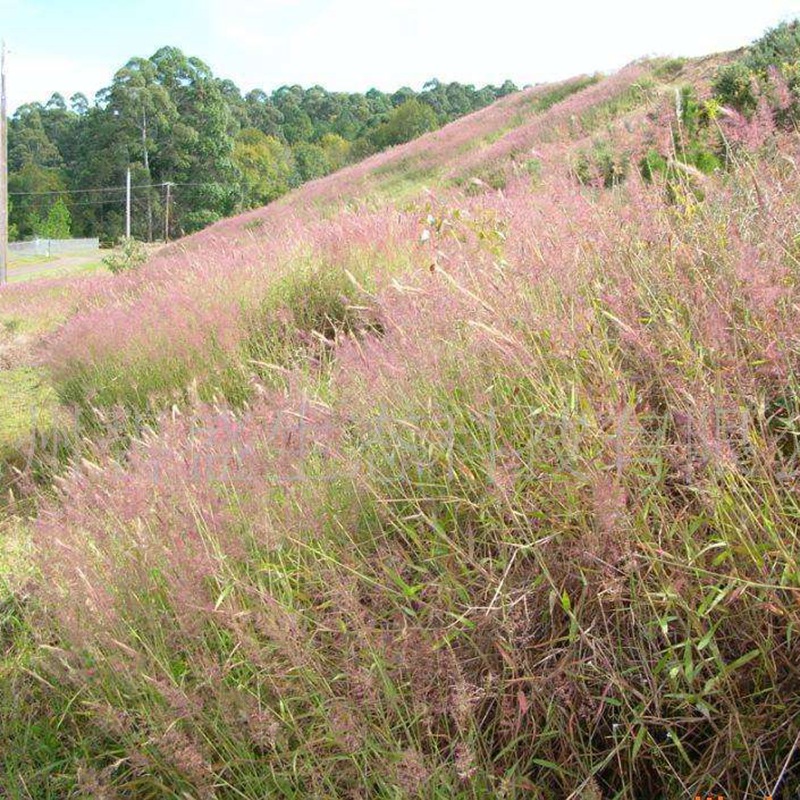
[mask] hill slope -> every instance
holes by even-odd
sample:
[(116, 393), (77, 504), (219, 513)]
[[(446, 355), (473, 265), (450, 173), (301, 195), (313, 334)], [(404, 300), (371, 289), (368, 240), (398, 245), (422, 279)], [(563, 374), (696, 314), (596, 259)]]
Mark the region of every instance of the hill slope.
[(788, 793), (797, 789), (798, 674), (797, 315), (797, 138), (770, 113), (745, 118), (708, 99), (720, 58), (690, 62), (641, 62), (605, 78), (585, 78), (519, 93), (432, 134), (309, 185), (276, 203), (173, 244), (135, 272), (17, 286), (0, 294), (9, 366), (37, 365), (60, 405), (55, 466), (35, 448), (30, 481), (47, 479), (67, 449), (73, 458), (52, 491), (35, 490), (36, 518), (7, 511), (18, 543), (30, 531), (31, 556), (16, 556), (0, 623), (0, 784), (10, 797), (454, 797), (623, 798)]

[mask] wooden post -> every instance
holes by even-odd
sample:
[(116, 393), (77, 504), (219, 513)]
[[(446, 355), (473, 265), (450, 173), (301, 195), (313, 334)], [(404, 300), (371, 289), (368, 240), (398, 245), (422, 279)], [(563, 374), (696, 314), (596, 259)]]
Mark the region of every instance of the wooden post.
[(131, 172), (130, 167), (127, 169), (126, 180), (126, 238), (130, 240), (131, 234)]
[(167, 181), (166, 186), (165, 218), (165, 225), (164, 238), (165, 242), (169, 242), (170, 207), (171, 197), (171, 183)]
[(5, 65), (6, 48), (4, 40), (0, 45), (0, 285), (5, 284), (7, 280), (9, 213), (8, 209), (8, 162), (7, 124), (6, 76)]

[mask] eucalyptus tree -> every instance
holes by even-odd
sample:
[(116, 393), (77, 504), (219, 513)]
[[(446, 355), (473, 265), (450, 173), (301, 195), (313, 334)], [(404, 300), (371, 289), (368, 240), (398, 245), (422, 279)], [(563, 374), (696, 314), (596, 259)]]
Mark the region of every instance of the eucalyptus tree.
[[(151, 59), (133, 58), (115, 74), (113, 83), (106, 91), (108, 113), (119, 121), (120, 133), (128, 148), (129, 162), (141, 160), (147, 185), (154, 182), (154, 175), (151, 169), (151, 159), (158, 156), (162, 148), (169, 148), (179, 117), (178, 109), (168, 89), (160, 78), (156, 64)], [(150, 241), (153, 237), (153, 194), (148, 190), (146, 194), (147, 224), (147, 236)]]

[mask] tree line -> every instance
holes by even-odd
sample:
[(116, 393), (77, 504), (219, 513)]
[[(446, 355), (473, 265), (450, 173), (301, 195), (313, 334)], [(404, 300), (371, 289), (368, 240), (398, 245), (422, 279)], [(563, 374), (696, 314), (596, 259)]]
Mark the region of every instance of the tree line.
[(136, 201), (132, 234), (147, 241), (165, 234), (166, 183), (172, 184), (169, 236), (191, 233), (224, 216), (268, 203), (301, 183), (322, 176), (377, 151), (402, 143), (488, 104), (518, 89), (511, 81), (482, 87), (430, 80), (419, 93), (406, 86), (391, 94), (372, 89), (364, 93), (330, 92), (321, 87), (282, 86), (269, 94), (258, 88), (244, 94), (232, 81), (215, 77), (207, 64), (175, 47), (163, 47), (149, 58), (133, 58), (117, 71), (110, 86), (99, 91), (92, 103), (81, 93), (68, 99), (54, 93), (46, 103), (32, 103), (19, 107), (9, 124), (9, 174), (11, 232), (13, 239), (52, 234), (97, 237), (106, 242), (116, 242), (124, 232), (124, 187), (126, 171), (131, 168)]

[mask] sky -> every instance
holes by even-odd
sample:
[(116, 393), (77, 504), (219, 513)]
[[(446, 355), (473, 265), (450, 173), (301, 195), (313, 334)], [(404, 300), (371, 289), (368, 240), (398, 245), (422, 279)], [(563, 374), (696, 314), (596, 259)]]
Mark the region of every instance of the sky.
[(800, 0), (670, 0), (658, 4), (635, 0), (549, 0), (485, 0), (479, 3), (463, 0), (142, 0), (0, 0), (0, 37), (6, 40), (9, 111), (26, 102), (46, 101), (54, 91), (67, 97), (81, 91), (91, 100), (99, 89), (110, 84), (115, 71), (133, 56), (148, 56), (164, 45), (174, 45), (206, 62), (217, 76), (232, 79), (244, 92), (256, 87), (269, 91), (286, 84), (321, 85), (330, 90), (363, 92), (372, 87), (391, 92), (405, 84), (419, 90), (429, 78), (483, 85), (511, 79), (519, 85), (557, 80), (582, 73), (614, 70), (637, 58), (652, 55), (700, 55), (743, 46), (780, 21), (800, 15)]

